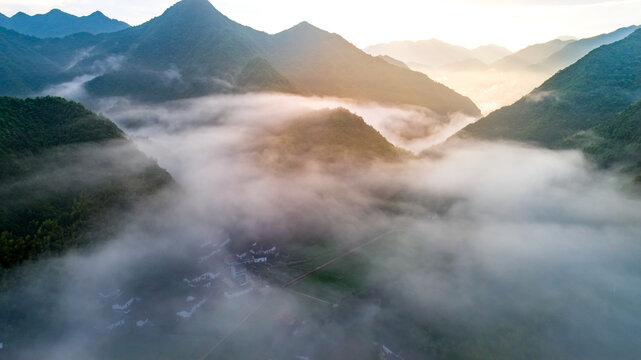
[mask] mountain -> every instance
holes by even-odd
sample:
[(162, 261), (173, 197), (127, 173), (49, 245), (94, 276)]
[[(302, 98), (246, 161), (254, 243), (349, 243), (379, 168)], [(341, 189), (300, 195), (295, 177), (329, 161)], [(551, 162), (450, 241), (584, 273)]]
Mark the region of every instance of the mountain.
[(536, 70), (553, 73), (574, 63), (586, 55), (592, 50), (604, 45), (610, 44), (623, 39), (628, 36), (639, 28), (639, 25), (622, 28), (610, 33), (571, 42), (545, 60), (535, 65)]
[(129, 142), (119, 128), (108, 120), (90, 112), (79, 104), (56, 98), (19, 99), (3, 97), (0, 101), (0, 189), (0, 260), (0, 270), (12, 267), (25, 261), (62, 253), (73, 248), (86, 246), (106, 239), (118, 229), (119, 222), (113, 215), (129, 210), (140, 200), (144, 199), (172, 182), (171, 176)]
[(410, 69), (406, 64), (399, 60), (398, 60), (386, 55), (381, 55), (376, 57), (378, 58), (385, 61), (390, 64), (406, 69)]
[(364, 49), (365, 52), (374, 56), (387, 55), (411, 65), (416, 64), (431, 67), (438, 67), (475, 57), (471, 50), (458, 46), (452, 45), (436, 39), (413, 41), (398, 41), (387, 43), (373, 45)]
[(169, 100), (174, 98), (195, 96), (210, 93), (234, 92), (236, 86), (235, 79), (249, 63), (260, 56), (258, 41), (268, 35), (233, 22), (215, 9), (207, 0), (183, 0), (166, 10), (162, 15), (140, 26), (107, 36), (99, 40), (93, 53), (77, 65), (75, 71), (80, 72), (88, 72), (95, 63), (110, 58), (123, 59), (122, 63), (93, 80), (87, 85), (88, 91), (99, 96), (131, 96), (149, 100)]
[[(597, 48), (573, 65), (559, 72), (534, 91), (514, 104), (496, 111), (464, 129), (460, 135), (488, 139), (503, 139), (530, 142), (554, 148), (583, 147), (577, 139), (578, 134), (585, 140), (585, 132), (590, 132), (606, 139), (605, 144), (619, 143), (615, 146), (603, 145), (599, 151), (606, 152), (615, 149), (612, 153), (625, 158), (625, 151), (619, 151), (633, 142), (638, 131), (637, 124), (638, 104), (628, 109), (641, 98), (641, 30), (637, 30), (623, 40)], [(611, 163), (605, 155), (603, 163)]]
[(575, 148), (583, 149), (588, 156), (604, 167), (621, 167), (626, 171), (635, 175), (637, 183), (641, 181), (641, 101), (638, 101), (601, 124), (587, 131), (581, 131), (567, 139), (564, 145)]
[(288, 167), (295, 167), (309, 160), (327, 164), (360, 165), (365, 165), (375, 161), (393, 162), (408, 159), (412, 156), (410, 152), (396, 147), (387, 141), (383, 136), (360, 117), (342, 108), (321, 110), (302, 116), (287, 123), (281, 128), (276, 130), (269, 139), (266, 145), (261, 151), (261, 155), (272, 163), (276, 163)]
[(364, 51), (374, 56), (386, 55), (392, 57), (408, 64), (412, 64), (427, 67), (440, 67), (459, 62), (475, 59), (488, 64), (511, 54), (509, 50), (503, 47), (496, 45), (488, 45), (479, 47), (472, 50), (459, 46), (452, 45), (435, 39), (429, 40), (415, 41), (399, 41), (374, 45), (364, 49)]
[(486, 64), (490, 64), (512, 54), (512, 51), (504, 47), (497, 45), (491, 44), (489, 45), (481, 46), (476, 48), (472, 50), (473, 55), (473, 59), (477, 59)]
[(129, 28), (128, 24), (114, 19), (110, 19), (100, 12), (97, 11), (87, 16), (79, 17), (69, 14), (57, 9), (53, 9), (49, 13), (30, 16), (24, 13), (20, 12), (9, 18), (5, 16), (0, 16), (0, 26), (24, 34), (41, 38), (62, 37), (76, 33), (85, 32), (96, 34), (114, 32)]
[(244, 67), (236, 79), (236, 85), (246, 90), (288, 92), (293, 93), (297, 92), (289, 80), (275, 70), (269, 62), (263, 58), (255, 58)]
[(9, 30), (0, 28), (0, 82), (2, 86), (0, 89), (0, 95), (7, 95), (11, 93), (15, 95), (23, 95), (52, 83), (59, 79), (58, 75), (62, 70), (58, 64), (40, 53), (37, 48), (41, 42), (38, 39)]
[(541, 63), (557, 52), (561, 50), (574, 41), (572, 40), (562, 40), (556, 39), (548, 42), (529, 46), (515, 53), (493, 63), (492, 67), (502, 71), (519, 70), (523, 70), (533, 65)]
[(629, 26), (612, 32), (585, 39), (572, 39), (565, 37), (561, 39), (556, 39), (545, 43), (533, 45), (525, 48), (492, 64), (492, 68), (505, 71), (521, 71), (525, 70), (539, 72), (546, 74), (552, 74), (574, 63), (586, 55), (591, 51), (601, 46), (609, 44), (623, 39), (639, 28), (638, 26)]
[(343, 97), (386, 103), (405, 104), (427, 107), (441, 114), (459, 112), (474, 116), (481, 114), (472, 101), (422, 74), (398, 67), (364, 53), (338, 35), (326, 32), (304, 23), (275, 35), (270, 35), (236, 23), (219, 12), (206, 0), (183, 0), (168, 9), (160, 16), (142, 25), (114, 33), (96, 35), (78, 34), (66, 38), (39, 40), (0, 33), (1, 39), (11, 51), (6, 57), (5, 63), (18, 64), (25, 50), (34, 51), (33, 58), (49, 67), (41, 71), (43, 75), (27, 80), (24, 75), (16, 76), (8, 69), (0, 68), (0, 77), (15, 78), (14, 85), (0, 90), (3, 95), (25, 95), (25, 91), (36, 92), (53, 83), (52, 78), (68, 81), (83, 76), (94, 77), (85, 86), (93, 96), (126, 96), (147, 101), (160, 101), (219, 93), (233, 93), (263, 90), (290, 92), (308, 95)]
[(396, 104), (406, 104), (426, 107), (440, 114), (459, 112), (475, 116), (481, 113), (469, 98), (464, 97), (441, 84), (435, 82), (423, 74), (398, 67), (366, 54), (336, 34), (331, 34), (315, 27), (308, 23), (304, 22), (294, 27), (269, 37), (264, 46), (266, 57), (276, 69), (290, 79), (296, 88), (309, 95), (334, 96)]

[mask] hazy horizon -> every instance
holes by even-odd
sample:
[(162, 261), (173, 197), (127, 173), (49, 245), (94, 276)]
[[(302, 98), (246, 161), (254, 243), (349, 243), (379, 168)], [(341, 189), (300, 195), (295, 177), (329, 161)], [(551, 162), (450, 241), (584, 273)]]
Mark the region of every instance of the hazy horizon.
[[(278, 33), (303, 21), (307, 21), (325, 30), (339, 34), (360, 48), (384, 42), (409, 40), (413, 41), (435, 39), (472, 49), (483, 45), (494, 44), (516, 51), (529, 45), (567, 36), (582, 38), (590, 37), (613, 31), (619, 28), (639, 24), (636, 14), (641, 12), (641, 0), (581, 1), (540, 1), (520, 0), (513, 2), (498, 0), (417, 1), (407, 0), (392, 4), (372, 4), (359, 0), (347, 3), (335, 1), (307, 3), (303, 4), (290, 0), (276, 0), (268, 3), (249, 0), (220, 0), (210, 2), (221, 12), (237, 22), (268, 33)], [(85, 16), (97, 11), (103, 12), (106, 16), (124, 21), (133, 26), (139, 25), (161, 14), (168, 7), (178, 2), (174, 0), (155, 1), (153, 5), (140, 1), (127, 1), (117, 0), (109, 3), (81, 0), (56, 0), (52, 1), (34, 0), (0, 0), (0, 13), (10, 17), (19, 11), (32, 15), (45, 13), (55, 8), (79, 16)], [(390, 26), (381, 26), (381, 22), (393, 22), (395, 18), (403, 20)]]

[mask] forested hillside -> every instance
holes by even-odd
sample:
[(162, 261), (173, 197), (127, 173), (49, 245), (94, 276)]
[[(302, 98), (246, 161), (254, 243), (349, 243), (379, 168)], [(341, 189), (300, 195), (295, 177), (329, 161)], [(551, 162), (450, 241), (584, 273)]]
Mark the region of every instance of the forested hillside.
[(87, 76), (84, 86), (93, 97), (121, 96), (144, 101), (165, 101), (214, 94), (259, 91), (276, 91), (308, 95), (342, 97), (385, 103), (427, 107), (440, 114), (460, 113), (479, 117), (480, 111), (471, 100), (420, 73), (398, 67), (366, 54), (341, 37), (303, 23), (274, 36), (234, 22), (218, 11), (206, 0), (183, 0), (168, 9), (161, 15), (141, 25), (114, 33), (96, 35), (78, 34), (61, 39), (37, 39), (0, 29), (0, 79), (7, 85), (0, 88), (0, 95), (27, 96), (44, 91), (51, 86)]
[(79, 104), (53, 97), (24, 100), (0, 97), (0, 196), (3, 200), (0, 204), (0, 266), (5, 269), (31, 259), (60, 254), (69, 249), (93, 244), (105, 239), (118, 230), (117, 214), (132, 208), (136, 203), (172, 182), (170, 175), (138, 150), (112, 122), (89, 111)]
[(393, 162), (411, 158), (412, 154), (408, 151), (396, 147), (387, 141), (383, 136), (360, 117), (344, 109), (340, 108), (331, 110), (327, 109), (314, 112), (303, 116), (287, 123), (281, 128), (275, 131), (269, 139), (266, 147), (262, 150), (265, 157), (271, 161), (287, 166), (300, 164), (310, 160), (327, 164), (331, 163), (352, 166), (370, 165), (375, 162)]
[(9, 29), (25, 34), (42, 38), (62, 37), (77, 33), (85, 32), (95, 34), (113, 32), (125, 29), (130, 26), (123, 22), (109, 18), (99, 11), (94, 12), (87, 16), (80, 17), (66, 13), (58, 9), (53, 9), (47, 13), (30, 16), (20, 11), (12, 17), (7, 17), (0, 15), (0, 26)]
[(531, 142), (551, 147), (562, 147), (564, 139), (580, 131), (590, 129), (602, 124), (641, 98), (641, 31), (637, 31), (624, 40), (598, 48), (575, 64), (557, 74), (531, 93), (512, 105), (498, 110), (464, 129), (461, 134), (488, 139), (504, 139)]

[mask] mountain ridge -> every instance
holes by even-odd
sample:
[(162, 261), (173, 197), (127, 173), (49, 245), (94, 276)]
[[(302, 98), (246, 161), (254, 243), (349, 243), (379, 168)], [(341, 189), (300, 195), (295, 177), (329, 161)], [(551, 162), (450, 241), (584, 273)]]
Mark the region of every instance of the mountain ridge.
[[(85, 85), (90, 95), (98, 96), (127, 96), (144, 101), (161, 101), (220, 93), (234, 93), (246, 91), (239, 77), (251, 62), (258, 58), (264, 58), (271, 66), (260, 66), (261, 74), (253, 74), (262, 81), (272, 79), (276, 84), (264, 84), (266, 90), (273, 90), (273, 86), (282, 87), (287, 79), (289, 92), (294, 90), (306, 95), (342, 97), (375, 102), (421, 106), (429, 108), (441, 114), (458, 112), (477, 117), (481, 113), (471, 100), (419, 73), (397, 67), (367, 55), (339, 35), (330, 33), (304, 22), (277, 34), (271, 35), (234, 22), (218, 11), (207, 0), (183, 0), (170, 7), (161, 15), (141, 25), (117, 32), (92, 36), (80, 34), (61, 39), (30, 40), (28, 49), (36, 49), (39, 56), (63, 69), (55, 77), (70, 80), (89, 74), (99, 73)], [(23, 45), (18, 38), (6, 38), (16, 42), (7, 44), (18, 48)], [(43, 85), (36, 83), (30, 91), (43, 91)], [(6, 88), (4, 95), (17, 95)], [(6, 63), (20, 62), (9, 58)]]
[(430, 67), (440, 67), (459, 62), (471, 59), (477, 59), (485, 63), (491, 63), (512, 53), (507, 49), (498, 45), (493, 44), (481, 46), (473, 49), (469, 49), (461, 46), (455, 45), (436, 39), (427, 39), (429, 40), (409, 41), (396, 41), (385, 43), (376, 44), (365, 48), (364, 51), (374, 56), (387, 55), (409, 64), (415, 64)]
[(641, 27), (635, 25), (624, 27), (611, 32), (598, 35), (593, 37), (575, 40), (569, 43), (560, 50), (551, 55), (547, 59), (533, 66), (536, 71), (543, 71), (553, 73), (574, 63), (586, 55), (594, 49), (623, 39)]
[[(631, 122), (630, 117), (639, 115), (637, 102), (641, 99), (641, 30), (637, 30), (624, 39), (595, 49), (574, 64), (560, 71), (538, 88), (512, 105), (499, 109), (462, 130), (458, 136), (494, 140), (498, 139), (528, 142), (552, 148), (577, 148), (588, 151), (602, 165), (609, 165), (624, 160), (624, 155), (609, 151), (616, 145), (621, 150), (630, 139), (616, 137), (608, 130), (618, 128), (618, 122), (625, 120), (625, 111), (636, 103), (635, 112), (627, 117)], [(584, 135), (590, 132), (597, 134), (606, 140), (596, 140), (597, 145), (591, 144), (581, 144), (588, 138)]]
[(85, 16), (77, 16), (64, 12), (59, 9), (53, 9), (45, 14), (28, 15), (23, 12), (18, 12), (13, 17), (0, 16), (0, 26), (27, 35), (43, 38), (52, 38), (68, 36), (76, 33), (87, 32), (92, 34), (96, 34), (114, 32), (129, 28), (129, 25), (121, 21), (108, 18), (101, 11), (96, 11), (89, 15)]

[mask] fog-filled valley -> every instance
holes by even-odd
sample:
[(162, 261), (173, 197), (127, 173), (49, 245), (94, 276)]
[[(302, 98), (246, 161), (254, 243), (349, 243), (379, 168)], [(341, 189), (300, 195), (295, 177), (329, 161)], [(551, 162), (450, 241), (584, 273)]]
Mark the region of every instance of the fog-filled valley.
[(564, 38), (531, 45), (514, 52), (496, 44), (467, 49), (437, 40), (385, 42), (362, 50), (340, 36), (305, 22), (273, 35), (236, 23), (204, 0), (182, 0), (148, 22), (133, 27), (99, 13), (80, 17), (55, 10), (42, 15), (0, 16), (0, 359), (22, 360), (151, 359), (637, 359), (641, 348), (641, 31), (634, 25), (590, 38)]
[[(577, 151), (553, 151), (511, 143), (451, 141), (403, 161), (376, 161), (362, 164), (339, 160), (329, 163), (308, 157), (296, 168), (277, 166), (287, 154), (271, 154), (261, 144), (278, 134), (282, 125), (334, 102), (261, 94), (226, 97), (210, 97), (150, 106), (122, 100), (103, 101), (101, 111), (131, 135), (138, 147), (170, 172), (178, 185), (124, 213), (127, 225), (105, 244), (18, 269), (2, 297), (4, 351), (12, 358), (82, 359), (87, 358), (348, 358), (407, 358), (530, 357), (633, 358), (640, 348), (632, 340), (639, 331), (639, 249), (641, 201), (626, 189), (630, 180), (596, 169)], [(251, 250), (263, 251), (276, 248), (279, 256), (248, 266), (247, 279), (239, 280), (229, 265)], [(386, 120), (391, 109), (363, 107), (371, 119)], [(335, 260), (302, 279), (297, 276)]]
[(515, 52), (493, 44), (479, 47), (471, 50), (434, 39), (414, 42), (408, 41), (399, 41), (369, 46), (363, 50), (373, 55), (390, 57), (396, 61), (401, 61), (402, 65), (426, 74), (433, 79), (472, 99), (486, 115), (502, 107), (510, 105), (537, 88), (557, 72), (575, 63), (595, 49), (624, 39), (640, 27), (634, 25), (621, 28), (614, 31), (587, 38), (559, 38), (528, 46)]

